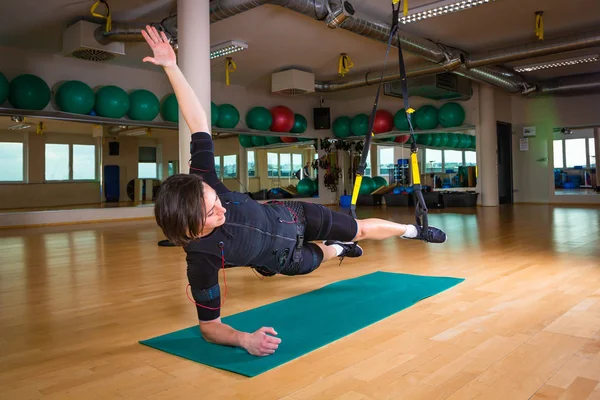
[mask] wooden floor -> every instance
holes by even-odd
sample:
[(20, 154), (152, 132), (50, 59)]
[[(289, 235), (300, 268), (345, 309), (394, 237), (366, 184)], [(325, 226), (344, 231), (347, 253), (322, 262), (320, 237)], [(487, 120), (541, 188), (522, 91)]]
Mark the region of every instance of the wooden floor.
[[(181, 249), (155, 246), (162, 236), (153, 221), (101, 224), (0, 231), (0, 398), (5, 399), (346, 399), (600, 399), (600, 208), (572, 208), (522, 204), (516, 207), (431, 210), (431, 223), (448, 231), (449, 241), (441, 246), (394, 239), (377, 242), (361, 241), (366, 253), (361, 259), (346, 259), (341, 266), (333, 260), (308, 276), (258, 279), (249, 268), (230, 270), (227, 275), (229, 289), (224, 316), (316, 289), (326, 284), (378, 270), (466, 278), (463, 283), (347, 337), (252, 379), (215, 369), (140, 345), (138, 341), (196, 324), (195, 308), (185, 296), (186, 279), (185, 256)], [(378, 216), (398, 221), (412, 221), (412, 210), (384, 209), (378, 211), (359, 206), (359, 217)], [(320, 327), (314, 326), (314, 335), (320, 335)]]

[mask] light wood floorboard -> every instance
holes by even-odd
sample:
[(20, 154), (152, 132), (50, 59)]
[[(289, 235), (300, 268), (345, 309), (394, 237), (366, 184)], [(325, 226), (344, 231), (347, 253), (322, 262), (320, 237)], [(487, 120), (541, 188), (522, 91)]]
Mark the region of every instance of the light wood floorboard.
[[(185, 295), (186, 280), (185, 253), (179, 248), (160, 248), (155, 243), (163, 238), (154, 221), (116, 222), (0, 231), (0, 399), (339, 399), (348, 400), (371, 399), (600, 399), (600, 208), (533, 205), (519, 205), (494, 208), (430, 210), (430, 223), (446, 230), (450, 240), (441, 246), (397, 239), (361, 242), (366, 254), (361, 258), (329, 262), (308, 276), (260, 279), (248, 268), (227, 270), (228, 294), (223, 317), (313, 290), (333, 282), (379, 270), (405, 273), (466, 278), (463, 283), (364, 329), (255, 378), (248, 378), (199, 364), (140, 345), (138, 341), (196, 324), (196, 311)], [(359, 217), (380, 217), (402, 222), (413, 222), (412, 209), (358, 207)]]

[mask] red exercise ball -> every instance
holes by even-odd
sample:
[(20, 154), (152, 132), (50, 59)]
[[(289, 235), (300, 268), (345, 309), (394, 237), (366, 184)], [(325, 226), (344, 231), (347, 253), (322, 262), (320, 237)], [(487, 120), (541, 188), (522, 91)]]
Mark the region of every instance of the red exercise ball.
[(282, 142), (290, 143), (298, 141), (299, 140), (295, 137), (281, 137)]
[(388, 132), (394, 129), (394, 124), (393, 115), (389, 111), (383, 110), (378, 110), (375, 116), (373, 128), (374, 133), (379, 133)]
[(295, 121), (295, 117), (294, 113), (290, 108), (283, 106), (278, 106), (271, 108), (272, 122), (270, 130), (274, 132), (289, 132), (294, 126)]
[(400, 136), (396, 136), (394, 140), (394, 142), (402, 144), (406, 143), (409, 140), (410, 136), (408, 135), (402, 135)]

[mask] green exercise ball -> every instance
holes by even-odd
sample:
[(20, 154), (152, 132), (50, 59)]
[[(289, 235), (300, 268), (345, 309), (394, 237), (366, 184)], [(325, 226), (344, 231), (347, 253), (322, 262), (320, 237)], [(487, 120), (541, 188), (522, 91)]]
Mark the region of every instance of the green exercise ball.
[(265, 146), (267, 143), (266, 137), (263, 136), (253, 135), (251, 140), (254, 146)]
[(130, 99), (128, 95), (124, 90), (116, 86), (111, 85), (103, 87), (96, 92), (95, 111), (100, 116), (110, 118), (122, 118), (128, 113), (130, 106)]
[(351, 135), (351, 119), (347, 116), (342, 116), (335, 119), (332, 128), (333, 132), (336, 137), (341, 138), (347, 137)]
[(282, 142), (281, 138), (278, 136), (266, 136), (266, 140), (268, 144), (273, 144)]
[(0, 106), (7, 99), (9, 92), (9, 83), (7, 79), (1, 71), (0, 74)]
[(303, 115), (299, 114), (294, 114), (294, 125), (292, 129), (289, 131), (292, 133), (303, 133), (306, 131), (308, 124), (307, 120)]
[(435, 147), (439, 147), (441, 142), (441, 136), (438, 134), (431, 134), (431, 141), (430, 146)]
[(178, 102), (175, 94), (170, 94), (165, 98), (161, 107), (161, 114), (162, 118), (166, 121), (177, 123), (179, 122), (179, 111)]
[(474, 135), (472, 135), (470, 139), (470, 148), (472, 149), (476, 149), (476, 136)]
[(311, 195), (315, 193), (316, 191), (315, 183), (311, 178), (307, 177), (305, 177), (298, 182), (297, 186), (297, 190), (298, 194), (303, 195)]
[(377, 189), (376, 183), (375, 182), (372, 177), (367, 176), (363, 176), (362, 179), (361, 185), (359, 190), (359, 194), (369, 194), (375, 190)]
[(245, 148), (253, 147), (253, 143), (252, 136), (248, 135), (239, 135), (238, 138), (240, 145)]
[(462, 134), (459, 136), (459, 140), (458, 147), (462, 149), (466, 148), (470, 146), (470, 135)]
[(150, 91), (143, 89), (135, 90), (129, 94), (130, 101), (130, 105), (128, 113), (128, 117), (133, 120), (144, 121), (152, 121), (157, 117), (160, 111), (160, 103), (156, 95)]
[(212, 126), (216, 126), (218, 122), (219, 118), (219, 108), (215, 103), (211, 101), (211, 124)]
[(254, 107), (250, 109), (246, 116), (246, 124), (248, 128), (258, 130), (265, 131), (269, 129), (271, 125), (272, 121), (272, 116), (270, 112), (267, 108), (263, 107)]
[(452, 148), (456, 148), (458, 145), (459, 141), (459, 137), (457, 134), (453, 133), (448, 133), (448, 140), (447, 147)]
[(45, 108), (49, 103), (51, 99), (51, 92), (49, 87), (45, 81), (36, 75), (28, 74), (24, 74), (18, 76), (11, 81), (9, 87), (8, 101), (13, 107), (18, 109), (41, 110)]
[(387, 181), (384, 177), (380, 176), (376, 176), (372, 179), (375, 183), (376, 189), (381, 188), (379, 187), (387, 186)]
[[(394, 120), (394, 125), (397, 130), (403, 131), (407, 131), (410, 129), (405, 109), (401, 108), (395, 115)], [(412, 121), (412, 116), (411, 119)]]
[(442, 147), (448, 147), (449, 137), (447, 133), (440, 133), (438, 134), (440, 137), (440, 141), (439, 146)]
[(86, 83), (76, 80), (71, 80), (61, 84), (56, 93), (55, 98), (57, 106), (61, 111), (78, 114), (88, 114), (94, 108), (95, 100), (95, 96), (93, 90)]
[(438, 110), (435, 106), (431, 105), (424, 105), (415, 112), (414, 117), (416, 125), (419, 129), (426, 130), (435, 129), (438, 124)]
[(455, 127), (459, 126), (463, 124), (465, 119), (465, 111), (463, 107), (458, 103), (454, 102), (450, 102), (445, 104), (440, 107), (438, 115), (439, 122), (441, 126), (446, 127)]
[(223, 104), (219, 106), (219, 115), (218, 119), (217, 126), (221, 128), (235, 128), (239, 121), (240, 117), (239, 111), (231, 104)]
[(417, 144), (422, 144), (420, 145), (428, 146), (430, 145), (432, 141), (432, 137), (431, 134), (417, 134), (416, 137)]
[(367, 134), (369, 126), (369, 117), (365, 114), (359, 114), (352, 118), (350, 128), (351, 134), (354, 136), (364, 136)]

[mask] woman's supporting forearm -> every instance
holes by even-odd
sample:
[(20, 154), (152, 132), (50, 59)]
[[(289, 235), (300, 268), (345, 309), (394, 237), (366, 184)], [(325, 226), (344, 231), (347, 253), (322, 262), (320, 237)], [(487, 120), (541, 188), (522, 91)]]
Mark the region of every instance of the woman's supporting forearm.
[(219, 322), (212, 322), (208, 323), (200, 323), (200, 328), (203, 336), (206, 341), (217, 344), (229, 346), (245, 348), (245, 344), (250, 334), (245, 332), (239, 331), (226, 324)]

